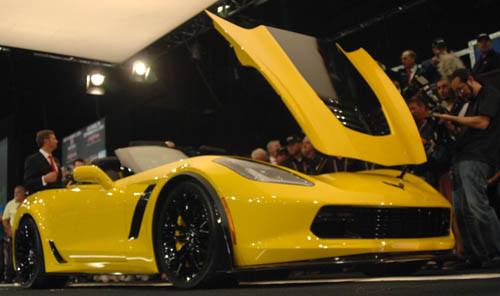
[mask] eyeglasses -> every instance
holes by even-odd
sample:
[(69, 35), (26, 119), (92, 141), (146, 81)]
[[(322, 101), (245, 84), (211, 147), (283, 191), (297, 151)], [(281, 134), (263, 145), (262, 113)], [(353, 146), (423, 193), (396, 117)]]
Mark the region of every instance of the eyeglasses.
[(465, 83), (456, 88), (452, 89), (455, 95), (460, 96), (465, 94), (466, 92), (467, 85)]

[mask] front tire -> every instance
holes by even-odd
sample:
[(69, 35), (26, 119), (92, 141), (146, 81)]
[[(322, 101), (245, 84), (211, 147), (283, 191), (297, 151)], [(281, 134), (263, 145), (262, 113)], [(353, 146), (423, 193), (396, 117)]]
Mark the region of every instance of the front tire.
[(23, 288), (58, 288), (63, 287), (66, 283), (68, 277), (50, 275), (45, 272), (43, 248), (40, 237), (35, 221), (30, 217), (24, 217), (21, 221), (15, 235), (15, 239), (14, 252), (16, 260), (16, 267), (15, 267), (18, 280)]
[(217, 263), (224, 258), (225, 253), (220, 251), (224, 249), (224, 242), (221, 228), (217, 221), (217, 217), (212, 200), (203, 186), (194, 181), (183, 181), (175, 186), (160, 203), (155, 222), (155, 248), (158, 266), (161, 272), (164, 272), (175, 287), (188, 289), (198, 287), (219, 285), (226, 275), (217, 275)]

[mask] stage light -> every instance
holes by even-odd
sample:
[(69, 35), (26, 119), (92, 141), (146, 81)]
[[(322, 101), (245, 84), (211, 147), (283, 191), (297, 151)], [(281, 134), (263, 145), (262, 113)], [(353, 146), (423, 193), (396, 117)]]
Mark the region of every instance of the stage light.
[(88, 94), (97, 95), (104, 95), (105, 91), (104, 86), (103, 88), (104, 84), (106, 77), (106, 76), (100, 72), (96, 71), (94, 71), (86, 75), (86, 90)]
[(133, 73), (140, 76), (144, 76), (150, 69), (144, 62), (139, 60), (139, 61), (134, 62), (132, 69)]
[(132, 79), (139, 82), (150, 82), (151, 79), (149, 79), (150, 74), (152, 73), (151, 68), (146, 62), (141, 60), (138, 60), (133, 63), (132, 68)]
[(132, 71), (133, 75), (142, 76), (146, 79), (149, 74), (151, 69), (149, 65), (148, 65), (144, 62), (140, 60), (139, 60), (135, 62), (134, 62), (132, 67)]
[(91, 82), (94, 86), (102, 86), (104, 82), (105, 78), (105, 76), (103, 74), (99, 73), (93, 73), (95, 74), (91, 74), (90, 78)]

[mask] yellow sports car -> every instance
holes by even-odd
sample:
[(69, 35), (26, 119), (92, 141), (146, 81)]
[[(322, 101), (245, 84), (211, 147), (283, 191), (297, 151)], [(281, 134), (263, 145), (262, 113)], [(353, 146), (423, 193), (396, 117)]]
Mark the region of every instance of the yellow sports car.
[[(416, 270), (421, 263), (447, 253), (455, 246), (450, 227), (450, 204), (435, 190), (420, 178), (397, 170), (384, 169), (351, 173), (335, 173), (311, 176), (281, 167), (237, 157), (217, 156), (186, 157), (182, 152), (164, 147), (138, 146), (115, 150), (116, 158), (103, 159), (95, 166), (78, 167), (73, 174), (77, 183), (65, 188), (38, 192), (28, 197), (18, 210), (14, 227), (14, 250), (16, 271), (23, 287), (46, 287), (62, 285), (69, 274), (150, 274), (165, 273), (175, 286), (185, 288), (214, 284), (241, 272), (280, 269), (296, 269), (321, 266), (330, 267), (355, 263), (366, 271), (409, 272)], [(312, 37), (265, 26), (243, 29), (209, 13), (217, 29), (233, 47), (240, 62), (259, 71), (279, 95), (317, 150), (324, 154), (357, 159), (388, 166), (424, 163), (426, 158), (418, 132), (405, 102), (384, 72), (363, 49), (345, 53), (338, 45), (322, 42)]]

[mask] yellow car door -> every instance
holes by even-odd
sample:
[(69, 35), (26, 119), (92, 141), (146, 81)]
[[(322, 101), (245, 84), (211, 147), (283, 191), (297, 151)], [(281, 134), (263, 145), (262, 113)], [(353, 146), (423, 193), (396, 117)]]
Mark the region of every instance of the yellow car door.
[(55, 220), (53, 240), (61, 255), (67, 260), (75, 261), (96, 262), (119, 261), (124, 260), (124, 245), (127, 240), (129, 227), (124, 218), (124, 195), (114, 188), (106, 189), (96, 183), (86, 185), (78, 185), (69, 187), (64, 194), (57, 195), (58, 202), (53, 203), (55, 207), (53, 220)]

